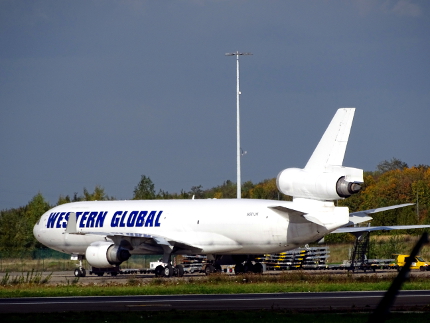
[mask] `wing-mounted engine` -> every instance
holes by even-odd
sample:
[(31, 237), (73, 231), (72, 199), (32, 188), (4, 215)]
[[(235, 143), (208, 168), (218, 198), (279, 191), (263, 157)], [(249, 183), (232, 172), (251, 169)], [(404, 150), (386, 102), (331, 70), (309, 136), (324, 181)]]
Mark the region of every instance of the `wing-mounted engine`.
[(277, 184), (278, 190), (284, 194), (292, 196), (295, 198), (305, 198), (325, 201), (328, 200), (337, 200), (348, 197), (359, 192), (363, 181), (363, 170), (354, 168), (339, 166), (326, 166), (324, 171), (313, 170), (293, 168), (286, 169), (280, 172), (277, 177)]
[(91, 244), (86, 250), (85, 256), (89, 264), (94, 267), (101, 268), (107, 268), (116, 266), (129, 259), (131, 255), (128, 249), (121, 246), (116, 245), (111, 242), (100, 241)]

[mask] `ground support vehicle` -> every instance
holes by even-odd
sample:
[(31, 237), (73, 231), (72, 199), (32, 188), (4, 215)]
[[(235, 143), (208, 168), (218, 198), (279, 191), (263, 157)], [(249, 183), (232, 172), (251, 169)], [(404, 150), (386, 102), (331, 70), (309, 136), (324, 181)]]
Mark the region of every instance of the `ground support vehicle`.
[[(428, 262), (424, 260), (421, 256), (416, 256), (413, 260), (410, 269), (418, 269), (421, 271), (428, 271), (430, 270), (430, 266)], [(395, 254), (396, 258), (395, 262), (395, 267), (399, 272), (406, 263), (407, 259), (410, 255)]]

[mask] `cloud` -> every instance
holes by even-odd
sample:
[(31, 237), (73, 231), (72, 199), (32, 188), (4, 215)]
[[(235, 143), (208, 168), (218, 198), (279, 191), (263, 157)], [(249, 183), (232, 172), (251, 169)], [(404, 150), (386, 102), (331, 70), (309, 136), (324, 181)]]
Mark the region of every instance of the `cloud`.
[(407, 0), (402, 0), (398, 1), (387, 1), (388, 7), (388, 13), (392, 13), (399, 16), (402, 16), (417, 17), (422, 15), (422, 11), (419, 5)]
[(386, 0), (382, 2), (371, 0), (357, 0), (356, 4), (360, 14), (365, 15), (373, 13), (381, 13), (391, 15), (407, 17), (417, 17), (423, 15), (423, 11), (421, 7), (416, 3), (410, 0)]

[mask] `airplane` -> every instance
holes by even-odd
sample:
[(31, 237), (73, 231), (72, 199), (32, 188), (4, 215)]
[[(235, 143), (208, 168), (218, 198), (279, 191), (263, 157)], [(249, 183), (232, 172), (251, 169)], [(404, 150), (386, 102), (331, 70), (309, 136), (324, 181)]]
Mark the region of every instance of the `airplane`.
[[(72, 255), (72, 259), (80, 260), (74, 273), (78, 278), (87, 275), (81, 261), (85, 258), (93, 270), (103, 268), (114, 273), (122, 262), (126, 261), (133, 255), (162, 255), (162, 264), (155, 269), (155, 277), (183, 276), (184, 270), (181, 265), (172, 266), (172, 255), (189, 254), (205, 254), (213, 262), (205, 267), (206, 274), (220, 271), (222, 261), (228, 259), (234, 263), (236, 273), (251, 271), (261, 274), (263, 266), (255, 259), (256, 255), (284, 252), (321, 239), (330, 232), (354, 232), (374, 229), (346, 227), (370, 220), (369, 214), (407, 205), (401, 205), (358, 212), (350, 214), (348, 208), (336, 206), (334, 201), (347, 198), (361, 190), (363, 182), (363, 169), (342, 166), (354, 114), (356, 108), (339, 108), (304, 168), (287, 168), (277, 175), (277, 187), (280, 192), (293, 197), (292, 201), (252, 199), (222, 199), (87, 201), (69, 203), (57, 206), (43, 214), (34, 227), (33, 232), (36, 239), (47, 247)], [(430, 226), (408, 226), (407, 228), (421, 228)]]

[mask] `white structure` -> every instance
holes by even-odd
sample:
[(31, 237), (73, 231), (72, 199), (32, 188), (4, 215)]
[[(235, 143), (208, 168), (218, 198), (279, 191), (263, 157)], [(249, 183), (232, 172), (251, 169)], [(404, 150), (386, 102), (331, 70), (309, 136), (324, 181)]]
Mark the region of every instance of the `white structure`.
[(237, 64), (237, 199), (241, 199), (241, 158), (240, 135), (240, 119), (239, 98), (240, 94), (241, 94), (239, 86), (239, 56), (248, 55), (252, 55), (252, 53), (241, 53), (237, 51), (234, 53), (227, 53), (224, 55), (229, 56), (236, 56)]

